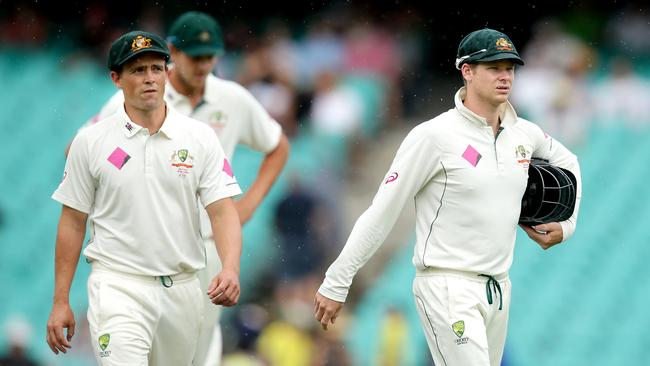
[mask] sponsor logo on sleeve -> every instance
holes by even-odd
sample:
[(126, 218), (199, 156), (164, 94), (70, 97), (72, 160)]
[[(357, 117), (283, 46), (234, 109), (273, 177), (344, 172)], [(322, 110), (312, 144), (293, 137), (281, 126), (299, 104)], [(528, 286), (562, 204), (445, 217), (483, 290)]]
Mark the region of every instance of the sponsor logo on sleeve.
[(386, 184), (396, 181), (399, 176), (400, 175), (396, 172), (393, 172), (386, 178), (385, 183)]

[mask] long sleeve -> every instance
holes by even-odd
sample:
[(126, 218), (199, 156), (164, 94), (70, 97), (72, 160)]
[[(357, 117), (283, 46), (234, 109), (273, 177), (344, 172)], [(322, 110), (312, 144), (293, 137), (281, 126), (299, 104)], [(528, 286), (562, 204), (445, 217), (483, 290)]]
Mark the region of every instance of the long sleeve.
[(407, 200), (413, 199), (419, 190), (436, 174), (440, 153), (431, 135), (419, 126), (412, 130), (402, 143), (387, 174), (382, 182), (370, 206), (358, 219), (340, 255), (327, 270), (325, 279), (319, 290), (322, 295), (337, 301), (344, 302), (353, 279), (357, 272), (370, 258), (383, 242), (393, 226)]

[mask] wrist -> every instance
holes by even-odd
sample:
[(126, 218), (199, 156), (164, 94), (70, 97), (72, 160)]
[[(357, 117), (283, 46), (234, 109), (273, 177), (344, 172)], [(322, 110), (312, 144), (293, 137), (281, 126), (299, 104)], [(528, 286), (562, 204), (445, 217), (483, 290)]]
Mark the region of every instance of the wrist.
[(53, 299), (53, 304), (56, 305), (69, 305), (69, 296), (67, 295), (55, 295)]

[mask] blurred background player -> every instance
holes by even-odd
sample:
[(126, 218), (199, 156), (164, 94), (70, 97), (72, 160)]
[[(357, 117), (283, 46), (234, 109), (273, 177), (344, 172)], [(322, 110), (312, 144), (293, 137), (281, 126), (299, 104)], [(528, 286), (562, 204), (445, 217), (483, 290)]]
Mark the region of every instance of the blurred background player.
[[(57, 233), (54, 302), (48, 325), (47, 341), (54, 353), (66, 353), (75, 332), (75, 321), (69, 302), (69, 293), (85, 234), (87, 217), (91, 224), (91, 240), (84, 253), (93, 268), (88, 281), (89, 306), (88, 317), (97, 363), (104, 365), (187, 365), (192, 362), (203, 318), (204, 297), (217, 305), (233, 306), (239, 299), (239, 267), (241, 252), (241, 224), (231, 197), (241, 192), (218, 139), (207, 126), (181, 114), (166, 105), (164, 99), (169, 51), (163, 39), (152, 33), (134, 30), (119, 37), (110, 48), (108, 66), (113, 83), (123, 91), (124, 101), (116, 113), (80, 131), (73, 141), (66, 164), (63, 180), (52, 197), (63, 205)], [(203, 291), (196, 272), (205, 266), (205, 256), (201, 238), (197, 198), (208, 213), (224, 269), (211, 280), (209, 287)]]
[[(165, 101), (181, 113), (206, 123), (215, 131), (227, 156), (231, 159), (238, 143), (265, 154), (255, 180), (241, 198), (235, 202), (242, 226), (250, 219), (282, 170), (288, 157), (289, 143), (281, 127), (266, 111), (246, 89), (234, 82), (218, 78), (212, 72), (224, 50), (221, 28), (215, 19), (206, 13), (191, 11), (180, 15), (170, 27), (168, 41), (172, 62), (165, 94)], [(221, 309), (217, 307), (205, 306), (205, 318), (194, 365), (219, 365), (222, 353), (222, 339), (219, 321)], [(219, 271), (220, 266), (212, 237), (212, 232), (206, 212), (201, 213), (201, 231), (206, 244), (207, 266), (199, 275), (203, 288), (207, 287), (212, 276)], [(116, 112), (122, 106), (124, 95), (119, 90), (90, 122), (99, 120)]]
[(417, 271), (413, 287), (416, 305), (434, 363), (441, 365), (500, 366), (506, 338), (511, 289), (508, 273), (512, 260), (522, 198), (527, 182), (530, 159), (537, 157), (571, 171), (578, 179), (576, 209), (567, 221), (523, 227), (527, 234), (545, 250), (568, 239), (575, 230), (581, 189), (579, 164), (576, 156), (533, 123), (518, 117), (508, 99), (513, 84), (515, 67), (524, 63), (507, 35), (487, 28), (470, 33), (461, 41), (457, 51), (456, 68), (461, 71), (465, 85), (455, 95), (455, 108), (415, 127), (403, 141), (371, 205), (357, 221), (342, 252), (328, 270), (323, 283), (315, 296), (315, 316), (325, 330), (335, 321), (346, 299), (353, 277), (382, 243), (406, 202), (413, 199), (416, 210), (416, 243), (413, 261)]

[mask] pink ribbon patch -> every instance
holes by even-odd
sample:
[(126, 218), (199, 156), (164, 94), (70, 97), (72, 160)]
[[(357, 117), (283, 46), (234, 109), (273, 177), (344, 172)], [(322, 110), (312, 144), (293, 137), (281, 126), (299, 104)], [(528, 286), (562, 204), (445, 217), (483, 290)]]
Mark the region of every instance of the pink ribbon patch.
[(481, 158), (481, 154), (470, 145), (468, 145), (465, 151), (462, 155), (462, 157), (475, 167), (478, 163)]
[(234, 175), (231, 167), (227, 159), (224, 159), (223, 169), (222, 169), (226, 174), (232, 178)]
[(126, 163), (130, 158), (130, 156), (124, 151), (121, 148), (117, 147), (111, 154), (108, 158), (107, 160), (117, 168), (121, 170), (121, 169)]

